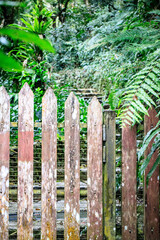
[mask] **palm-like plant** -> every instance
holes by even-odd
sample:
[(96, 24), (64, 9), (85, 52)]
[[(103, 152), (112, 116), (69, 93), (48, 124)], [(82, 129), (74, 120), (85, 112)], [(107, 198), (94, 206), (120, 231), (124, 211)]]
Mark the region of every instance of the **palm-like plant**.
[(54, 13), (55, 12), (47, 10), (44, 6), (41, 10), (38, 4), (37, 2), (34, 7), (31, 13), (23, 14), (23, 18), (21, 18), (21, 20), (23, 24), (23, 26), (17, 24), (13, 24), (11, 25), (20, 29), (36, 33), (37, 34), (45, 36), (46, 31), (52, 26), (53, 22), (52, 17)]

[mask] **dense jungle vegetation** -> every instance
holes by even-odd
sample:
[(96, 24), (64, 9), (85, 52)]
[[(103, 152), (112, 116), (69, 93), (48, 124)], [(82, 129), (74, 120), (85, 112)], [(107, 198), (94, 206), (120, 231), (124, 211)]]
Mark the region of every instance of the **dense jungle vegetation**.
[[(137, 122), (142, 122), (144, 116), (151, 105), (155, 106), (159, 116), (160, 114), (160, 103), (159, 99), (160, 81), (160, 0), (103, 0), (49, 0), (43, 1), (29, 0), (19, 0), (15, 1), (0, 1), (0, 55), (1, 59), (0, 64), (1, 69), (0, 84), (5, 86), (11, 97), (11, 103), (14, 107), (11, 113), (11, 121), (17, 121), (17, 103), (18, 99), (17, 94), (25, 82), (28, 82), (35, 94), (35, 120), (41, 120), (41, 99), (48, 86), (52, 86), (58, 99), (59, 113), (58, 117), (60, 122), (64, 120), (63, 109), (63, 104), (71, 88), (94, 88), (103, 93), (103, 104), (109, 104), (111, 109), (116, 110), (119, 121), (135, 124)], [(160, 146), (160, 128), (158, 122), (158, 126), (150, 131), (145, 138), (139, 154), (140, 159), (152, 138), (156, 136), (151, 152), (141, 168), (141, 174), (144, 171), (152, 155)], [(160, 155), (159, 155), (150, 173), (150, 176), (160, 161)], [(83, 109), (81, 121), (86, 121), (86, 111)], [(81, 106), (86, 107), (87, 103), (82, 99), (80, 99)]]

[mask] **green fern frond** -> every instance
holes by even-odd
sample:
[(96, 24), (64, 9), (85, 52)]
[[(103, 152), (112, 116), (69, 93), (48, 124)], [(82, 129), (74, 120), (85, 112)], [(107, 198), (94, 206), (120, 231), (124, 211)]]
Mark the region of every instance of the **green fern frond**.
[(160, 128), (156, 128), (159, 126), (160, 122), (160, 120), (155, 127), (148, 132), (144, 138), (143, 143), (143, 145), (140, 150), (138, 154), (138, 158), (140, 161), (140, 159), (144, 153), (147, 148), (149, 144), (152, 140), (153, 139), (155, 138), (157, 134), (160, 134)]
[(132, 123), (135, 121), (138, 122), (141, 120), (141, 115), (146, 115), (148, 111), (148, 108), (152, 106), (152, 105), (156, 106), (156, 100), (159, 99), (160, 83), (159, 85), (160, 71), (160, 59), (159, 59), (151, 63), (132, 77), (132, 78), (129, 82), (124, 91), (122, 101), (122, 107), (120, 117), (123, 120), (127, 118), (127, 116), (129, 116)]
[[(143, 145), (140, 150), (138, 154), (138, 158), (139, 162), (142, 156), (145, 152), (148, 146), (154, 137), (154, 142), (152, 146), (151, 150), (147, 157), (144, 161), (140, 169), (139, 176), (139, 177), (143, 175), (154, 153), (157, 151), (159, 152), (160, 144), (160, 128), (157, 128), (158, 125), (159, 127), (160, 122), (160, 121), (159, 121), (156, 126), (156, 127), (150, 130), (145, 137), (143, 141)], [(147, 185), (148, 185), (149, 180), (159, 164), (160, 164), (160, 154), (158, 154), (158, 156), (149, 172), (146, 179)]]

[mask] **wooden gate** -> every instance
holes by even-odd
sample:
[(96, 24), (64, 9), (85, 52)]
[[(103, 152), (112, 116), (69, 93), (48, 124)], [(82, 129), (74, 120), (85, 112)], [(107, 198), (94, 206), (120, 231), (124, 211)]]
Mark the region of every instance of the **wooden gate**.
[[(115, 174), (115, 145), (116, 135), (115, 112), (106, 109), (102, 115), (102, 107), (95, 96), (90, 103), (88, 108), (87, 137), (87, 240), (116, 239), (116, 220), (115, 211), (116, 207)], [(33, 239), (33, 148), (34, 126), (34, 97), (32, 92), (27, 83), (25, 83), (19, 94), (18, 131), (18, 197), (17, 238), (27, 240)], [(56, 214), (57, 210), (56, 206), (57, 200), (56, 186), (57, 178), (57, 101), (52, 89), (50, 87), (46, 92), (42, 100), (42, 171), (41, 194), (41, 239), (56, 239)], [(80, 132), (79, 103), (75, 95), (71, 92), (65, 104), (65, 195), (64, 218), (64, 239), (75, 240), (80, 239)], [(136, 128), (131, 128), (127, 125), (122, 131), (122, 239), (130, 240), (137, 239), (136, 196)], [(0, 89), (0, 239), (9, 240), (8, 232), (9, 226), (9, 153), (10, 143), (10, 103), (9, 96), (3, 86)], [(159, 240), (159, 177), (158, 169), (149, 183), (149, 188), (145, 187), (146, 206), (145, 207), (145, 239), (149, 240)], [(145, 117), (146, 131), (157, 122), (155, 110), (150, 110), (150, 117)], [(146, 169), (148, 171), (152, 164)]]

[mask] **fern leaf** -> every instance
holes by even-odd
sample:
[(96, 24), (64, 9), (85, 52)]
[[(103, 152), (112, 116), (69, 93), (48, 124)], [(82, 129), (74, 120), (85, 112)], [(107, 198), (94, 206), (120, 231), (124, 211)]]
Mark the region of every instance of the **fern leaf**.
[(139, 160), (142, 155), (143, 155), (149, 144), (156, 135), (160, 133), (160, 128), (159, 128), (155, 130), (155, 127), (153, 131), (153, 129), (149, 131), (144, 139), (142, 148), (141, 149), (138, 154), (138, 158)]
[[(122, 98), (122, 107), (120, 116), (122, 120), (127, 116), (128, 112), (129, 111), (134, 112), (134, 116), (132, 116), (132, 124), (134, 120), (135, 121), (139, 122), (141, 120), (141, 116), (139, 113), (146, 115), (148, 115), (148, 108), (152, 106), (152, 105), (156, 106), (155, 99), (159, 99), (159, 80), (158, 76), (160, 75), (160, 59), (157, 60), (152, 62), (140, 71), (134, 75), (130, 81), (128, 82), (123, 95)], [(130, 112), (129, 115), (131, 116)]]
[[(160, 163), (160, 154), (154, 163), (152, 167), (147, 176), (146, 182), (148, 187), (149, 180), (154, 172), (157, 168)], [(159, 142), (159, 144), (160, 144), (160, 143)]]
[(159, 98), (158, 93), (155, 92), (152, 85), (152, 87), (149, 87), (151, 86), (145, 83), (143, 83), (142, 86), (145, 90), (149, 90), (147, 91), (149, 92), (154, 96), (158, 98), (158, 96)]
[(159, 85), (155, 82), (154, 82), (148, 78), (147, 79), (146, 77), (145, 82), (148, 86), (152, 86), (152, 90), (153, 89), (157, 91), (158, 90), (159, 92)]
[(139, 120), (136, 115), (138, 115), (134, 113), (137, 111), (134, 111), (136, 110), (131, 107), (130, 108), (130, 112), (129, 110), (127, 113), (131, 118), (133, 123), (133, 119), (135, 119), (139, 124)]
[(155, 105), (155, 103), (149, 95), (149, 94), (146, 93), (143, 88), (140, 88), (137, 94), (137, 95), (139, 98), (140, 99), (146, 103), (150, 108), (152, 104)]
[[(131, 102), (131, 106), (133, 106), (137, 111), (138, 113), (138, 111), (141, 112), (142, 112), (142, 110), (140, 106), (139, 105), (138, 103), (137, 105), (137, 101), (133, 101)], [(146, 109), (146, 111), (147, 111), (147, 110)]]

